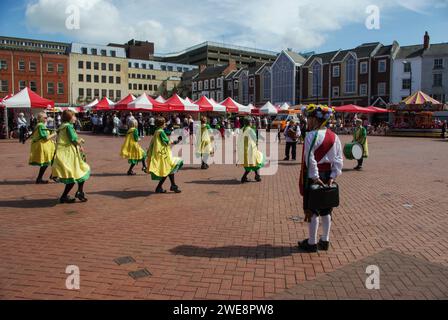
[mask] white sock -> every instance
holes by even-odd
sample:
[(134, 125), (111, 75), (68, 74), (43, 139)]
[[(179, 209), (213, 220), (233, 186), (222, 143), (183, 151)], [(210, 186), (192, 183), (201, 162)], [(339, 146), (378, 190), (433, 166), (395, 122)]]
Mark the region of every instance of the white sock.
[(322, 216), (321, 218), (322, 220), (322, 224), (323, 234), (321, 238), (322, 241), (330, 242), (330, 233), (332, 221), (332, 219), (331, 215), (326, 215), (328, 216)]
[(319, 218), (317, 215), (313, 215), (309, 224), (309, 238), (308, 243), (311, 245), (316, 245), (317, 243), (318, 234), (319, 222)]

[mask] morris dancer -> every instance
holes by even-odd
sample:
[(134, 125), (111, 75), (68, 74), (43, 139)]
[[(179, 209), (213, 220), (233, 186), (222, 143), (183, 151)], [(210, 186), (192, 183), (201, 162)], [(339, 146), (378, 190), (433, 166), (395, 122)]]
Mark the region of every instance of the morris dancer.
[(363, 156), (364, 157), (359, 160), (358, 161), (358, 165), (353, 169), (357, 170), (361, 170), (363, 166), (364, 159), (369, 157), (369, 153), (367, 137), (367, 129), (362, 126), (363, 122), (362, 119), (356, 119), (355, 122), (356, 123), (356, 127), (354, 131), (354, 137), (353, 142), (356, 142), (362, 145), (363, 149)]
[(121, 149), (121, 153), (120, 154), (122, 158), (127, 159), (130, 166), (127, 175), (132, 176), (137, 175), (132, 169), (140, 162), (142, 162), (143, 168), (141, 169), (145, 172), (147, 171), (146, 164), (146, 153), (143, 149), (138, 142), (140, 141), (138, 129), (137, 128), (138, 124), (137, 120), (134, 119), (129, 121), (129, 129), (127, 133), (125, 141)]
[(183, 167), (183, 160), (172, 156), (170, 145), (178, 144), (181, 140), (175, 142), (171, 142), (164, 130), (167, 122), (161, 117), (156, 119), (155, 124), (157, 128), (153, 138), (151, 141), (148, 152), (148, 173), (150, 173), (153, 180), (160, 181), (156, 189), (156, 193), (167, 193), (162, 187), (168, 176), (171, 183), (170, 191), (177, 193), (182, 192), (175, 183), (174, 175)]
[(261, 182), (261, 177), (259, 171), (265, 164), (265, 157), (262, 152), (259, 151), (257, 145), (257, 136), (255, 130), (252, 128), (253, 124), (253, 119), (249, 117), (245, 117), (243, 120), (243, 127), (242, 131), (239, 136), (238, 150), (239, 162), (244, 166), (245, 172), (241, 180), (242, 184), (249, 182), (248, 178), (249, 172), (255, 172), (255, 179), (257, 182)]
[(205, 170), (209, 169), (208, 160), (211, 154), (213, 154), (212, 139), (210, 135), (211, 126), (207, 123), (207, 119), (205, 116), (201, 118), (201, 125), (200, 130), (198, 134), (196, 146), (197, 150), (197, 156), (201, 158), (201, 169)]
[(82, 145), (84, 141), (83, 139), (79, 139), (73, 125), (76, 121), (76, 117), (72, 111), (67, 110), (62, 113), (62, 125), (58, 130), (58, 134), (55, 158), (54, 158), (52, 170), (52, 176), (59, 179), (57, 180), (65, 184), (65, 189), (60, 199), (60, 203), (73, 203), (77, 200), (68, 196), (76, 183), (79, 185), (75, 197), (82, 202), (87, 202), (83, 188), (85, 182), (90, 178), (90, 166), (85, 162), (84, 151)]
[[(330, 243), (330, 233), (332, 217), (331, 217), (333, 208), (329, 208), (322, 210), (310, 210), (308, 207), (308, 197), (309, 191), (308, 187), (313, 183), (323, 185), (332, 185), (337, 177), (342, 174), (343, 162), (342, 149), (340, 141), (337, 135), (333, 133), (330, 129), (326, 129), (326, 125), (333, 113), (332, 109), (325, 106), (308, 105), (310, 106), (303, 108), (303, 114), (308, 117), (308, 132), (306, 136), (303, 149), (302, 164), (300, 182), (300, 192), (303, 197), (303, 207), (306, 217), (305, 221), (310, 223), (309, 228), (309, 238), (299, 243), (299, 248), (309, 252), (316, 252), (319, 250), (328, 251)], [(323, 226), (323, 234), (318, 242), (318, 238), (319, 217), (321, 217)]]
[(52, 139), (56, 136), (56, 133), (49, 134), (50, 130), (46, 128), (47, 116), (45, 112), (40, 112), (37, 116), (38, 123), (35, 128), (31, 137), (31, 150), (29, 160), (29, 164), (32, 166), (36, 166), (40, 167), (38, 176), (36, 180), (36, 184), (48, 184), (49, 181), (43, 180), (44, 173), (51, 164), (55, 153), (55, 144)]

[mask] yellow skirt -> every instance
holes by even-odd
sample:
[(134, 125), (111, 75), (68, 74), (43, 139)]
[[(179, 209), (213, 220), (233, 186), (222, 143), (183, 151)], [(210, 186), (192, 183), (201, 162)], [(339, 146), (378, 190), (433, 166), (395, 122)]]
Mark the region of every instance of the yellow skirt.
[(42, 139), (31, 143), (31, 150), (29, 160), (29, 164), (33, 166), (38, 166), (43, 167), (51, 165), (55, 152), (55, 145), (54, 141)]
[(78, 183), (83, 182), (89, 179), (90, 175), (90, 168), (88, 164), (82, 159), (82, 156), (77, 147), (73, 145), (58, 145), (55, 156), (52, 169), (52, 173), (53, 177), (59, 178), (59, 181), (65, 184)]

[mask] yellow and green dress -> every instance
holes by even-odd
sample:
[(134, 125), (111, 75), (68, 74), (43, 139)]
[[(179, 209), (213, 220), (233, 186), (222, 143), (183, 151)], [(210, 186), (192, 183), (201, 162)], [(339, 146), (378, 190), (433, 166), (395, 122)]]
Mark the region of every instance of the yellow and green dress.
[(147, 163), (148, 171), (151, 175), (152, 179), (157, 181), (167, 177), (172, 174), (174, 174), (182, 168), (183, 164), (182, 159), (172, 156), (170, 145), (170, 140), (164, 131), (164, 130), (159, 128), (155, 132), (153, 139), (151, 141), (148, 152), (148, 158)]
[(363, 158), (368, 158), (369, 154), (368, 144), (367, 137), (367, 131), (364, 127), (360, 126), (362, 127), (356, 127), (354, 131), (354, 139), (353, 141), (358, 143), (362, 145), (363, 147), (364, 152), (363, 154)]
[(138, 140), (139, 142), (139, 137), (137, 128), (132, 128), (128, 130), (125, 141), (121, 149), (121, 154), (120, 152), (121, 157), (128, 160), (129, 164), (137, 165), (136, 164), (141, 161), (144, 162), (146, 158), (146, 153), (143, 148), (139, 145)]
[(52, 176), (58, 178), (60, 182), (65, 184), (80, 183), (89, 179), (90, 175), (90, 166), (83, 160), (83, 156), (77, 144), (78, 140), (77, 134), (72, 124), (68, 123), (64, 123), (58, 130), (58, 134), (56, 150), (56, 154), (53, 162), (52, 171)]
[(246, 171), (257, 171), (265, 166), (265, 157), (263, 153), (258, 150), (257, 143), (257, 138), (256, 133), (253, 128), (249, 126), (245, 126), (239, 136), (238, 146), (239, 164), (243, 166)]
[(212, 142), (209, 130), (211, 130), (211, 128), (209, 124), (202, 124), (201, 127), (200, 135), (198, 135), (197, 140), (196, 146), (197, 150), (196, 153), (198, 157), (206, 157), (213, 153), (213, 149)]
[(31, 150), (29, 160), (29, 164), (33, 166), (46, 167), (51, 165), (52, 163), (55, 152), (55, 144), (53, 140), (48, 140), (49, 131), (44, 123), (38, 123), (31, 137)]

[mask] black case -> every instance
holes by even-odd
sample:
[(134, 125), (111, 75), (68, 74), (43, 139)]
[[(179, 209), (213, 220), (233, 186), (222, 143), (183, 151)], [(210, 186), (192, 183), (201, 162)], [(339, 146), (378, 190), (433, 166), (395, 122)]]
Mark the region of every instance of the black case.
[(322, 186), (318, 184), (314, 184), (310, 185), (308, 193), (308, 208), (312, 210), (319, 210), (339, 207), (340, 202), (339, 201), (339, 186), (335, 183), (331, 186)]

